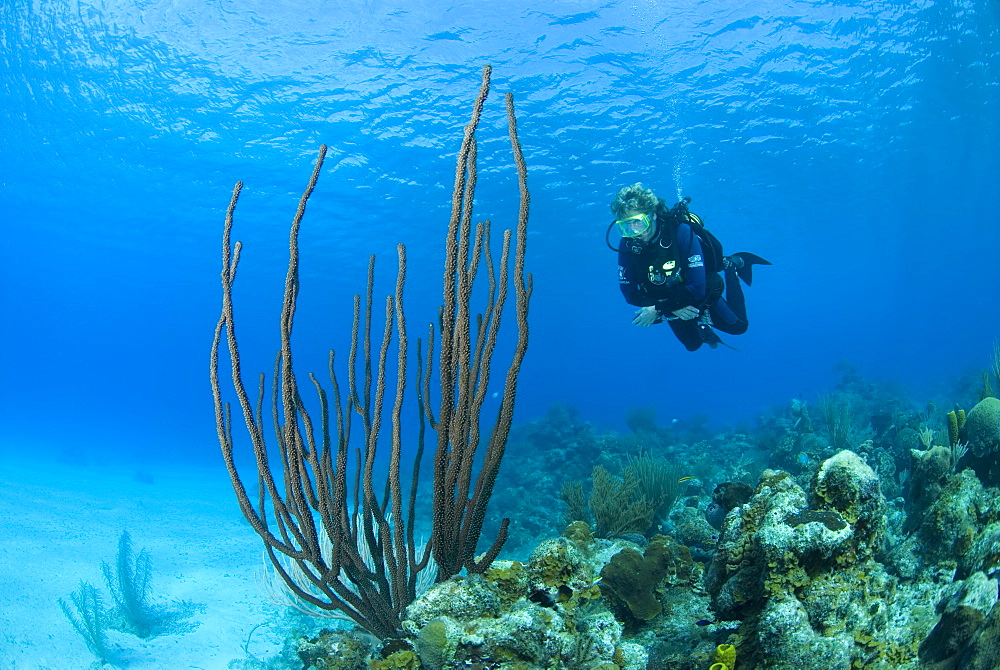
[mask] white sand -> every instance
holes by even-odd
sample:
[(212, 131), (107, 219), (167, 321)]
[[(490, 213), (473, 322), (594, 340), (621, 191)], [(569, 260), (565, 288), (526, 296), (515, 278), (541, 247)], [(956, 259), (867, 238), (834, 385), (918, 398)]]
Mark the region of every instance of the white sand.
[[(146, 548), (152, 560), (152, 602), (159, 605), (182, 599), (205, 606), (185, 621), (196, 626), (193, 630), (143, 640), (125, 633), (109, 633), (110, 645), (133, 670), (224, 669), (234, 659), (246, 658), (243, 647), (252, 628), (264, 624), (254, 632), (247, 650), (261, 659), (275, 654), (285, 633), (280, 624), (282, 610), (268, 602), (256, 585), (255, 574), (261, 567), (261, 542), (239, 513), (225, 470), (205, 468), (129, 467), (109, 465), (77, 466), (20, 462), (4, 456), (0, 466), (0, 669), (84, 670), (96, 660), (59, 608), (57, 598), (68, 599), (83, 578), (99, 589), (109, 605), (112, 601), (100, 569), (102, 560), (113, 564), (122, 530), (130, 532), (135, 553)], [(153, 476), (151, 482), (139, 481), (137, 471)]]

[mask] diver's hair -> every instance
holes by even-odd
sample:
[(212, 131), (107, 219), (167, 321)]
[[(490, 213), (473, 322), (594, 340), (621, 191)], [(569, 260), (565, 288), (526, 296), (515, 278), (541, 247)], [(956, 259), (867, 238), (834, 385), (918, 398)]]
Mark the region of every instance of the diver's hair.
[(626, 212), (636, 211), (648, 214), (653, 214), (661, 203), (652, 190), (644, 187), (640, 181), (618, 191), (610, 207), (616, 218), (623, 218)]

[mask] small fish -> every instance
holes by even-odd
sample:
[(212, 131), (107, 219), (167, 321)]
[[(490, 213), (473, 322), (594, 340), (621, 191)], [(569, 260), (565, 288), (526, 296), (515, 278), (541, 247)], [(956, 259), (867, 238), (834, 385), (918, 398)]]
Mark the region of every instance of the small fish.
[(713, 622), (709, 620), (703, 620), (696, 621), (696, 625), (701, 626), (705, 626), (710, 625), (715, 622)]
[(558, 589), (557, 594), (555, 599), (557, 603), (567, 602), (573, 595), (573, 591), (570, 587), (565, 585), (561, 585)]
[(696, 479), (696, 477), (694, 476), (686, 476), (681, 478), (677, 481), (680, 483), (691, 480)]
[(528, 597), (529, 601), (536, 603), (544, 607), (548, 607), (550, 608), (555, 606), (556, 602), (546, 590), (542, 589), (537, 589), (530, 593)]
[(496, 392), (492, 393), (491, 397), (495, 399), (496, 398), (498, 398), (499, 394), (499, 392)]

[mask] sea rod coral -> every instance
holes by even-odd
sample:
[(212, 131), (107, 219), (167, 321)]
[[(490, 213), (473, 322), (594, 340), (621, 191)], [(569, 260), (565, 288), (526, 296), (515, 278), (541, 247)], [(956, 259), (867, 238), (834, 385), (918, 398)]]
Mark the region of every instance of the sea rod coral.
[[(310, 374), (320, 415), (308, 410), (293, 367), (291, 337), (299, 285), (298, 233), (305, 209), (323, 165), (323, 147), (292, 223), (280, 332), (281, 342), (270, 393), (280, 467), (274, 468), (264, 434), (263, 402), (269, 394), (261, 375), (256, 405), (251, 399), (243, 379), (233, 313), (233, 287), (242, 244), (231, 244), (232, 219), (242, 184), (237, 184), (227, 213), (223, 247), (223, 306), (213, 342), (211, 375), (219, 440), (241, 511), (263, 541), (270, 564), (291, 593), (307, 607), (343, 614), (381, 639), (400, 636), (403, 609), (414, 599), (421, 571), (434, 569), (439, 582), (464, 569), (475, 574), (487, 569), (506, 539), (506, 522), (490, 548), (477, 560), (474, 555), (511, 424), (519, 370), (528, 345), (527, 313), (533, 282), (524, 272), (528, 199), (525, 165), (518, 142), (512, 96), (507, 95), (507, 117), (520, 188), (520, 206), (516, 234), (505, 230), (499, 263), (495, 266), (490, 254), (489, 221), (471, 226), (476, 178), (476, 129), (489, 91), (490, 69), (487, 65), (459, 154), (446, 245), (443, 302), (437, 324), (429, 326), (425, 368), (422, 341), (417, 341), (418, 362), (414, 380), (420, 419), (408, 504), (404, 505), (401, 419), (410, 352), (403, 305), (406, 259), (404, 245), (398, 245), (398, 271), (394, 294), (386, 298), (384, 328), (373, 372), (371, 339), (374, 257), (369, 265), (365, 310), (356, 295), (346, 395), (342, 393), (330, 353), (331, 394)], [(513, 284), (517, 336), (506, 372), (500, 407), (490, 433), (481, 437), (480, 418), (509, 285)], [(238, 470), (229, 404), (223, 401), (219, 372), (219, 349), (224, 337), (228, 346), (233, 383), (253, 451), (260, 494), (255, 503)], [(426, 423), (437, 433), (433, 458), (432, 533), (423, 547), (415, 538), (417, 487)], [(469, 307), (478, 272), (484, 267), (488, 282), (488, 301), (480, 316)], [(375, 482), (384, 419), (390, 428), (388, 479)], [(348, 462), (351, 449), (351, 417), (356, 411), (362, 425), (361, 448), (351, 476)], [(438, 385), (432, 389), (430, 364), (438, 334)], [(386, 407), (386, 378), (395, 375), (396, 387), (391, 410)], [(388, 360), (395, 334), (396, 367)], [(432, 390), (440, 400), (436, 414), (431, 408)]]

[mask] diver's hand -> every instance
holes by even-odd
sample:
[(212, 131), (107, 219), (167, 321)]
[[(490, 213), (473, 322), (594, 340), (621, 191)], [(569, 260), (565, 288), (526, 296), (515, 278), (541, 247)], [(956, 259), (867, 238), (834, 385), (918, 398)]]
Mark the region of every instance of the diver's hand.
[(689, 320), (699, 317), (699, 310), (693, 306), (686, 306), (672, 312), (674, 316), (682, 320)]
[(658, 323), (661, 317), (656, 310), (655, 306), (646, 306), (637, 311), (632, 323), (641, 327), (648, 327), (657, 323)]

